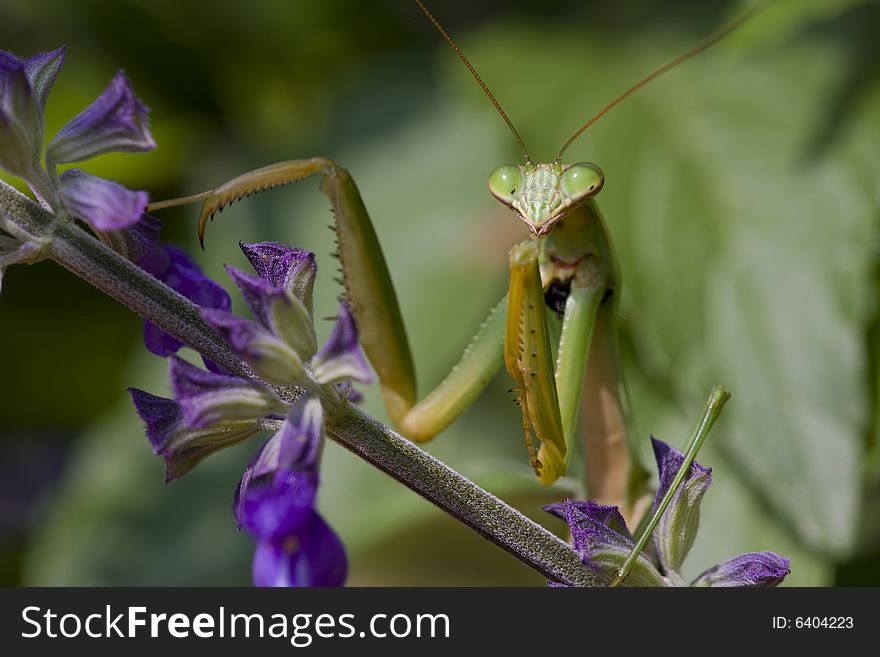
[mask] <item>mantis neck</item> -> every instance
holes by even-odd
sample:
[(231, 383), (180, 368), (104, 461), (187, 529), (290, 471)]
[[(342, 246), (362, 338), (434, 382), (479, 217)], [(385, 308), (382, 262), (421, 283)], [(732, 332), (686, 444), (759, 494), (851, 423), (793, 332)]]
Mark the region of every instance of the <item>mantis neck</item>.
[(595, 274), (603, 279), (608, 293), (612, 293), (616, 290), (619, 297), (620, 274), (610, 236), (598, 207), (592, 199), (574, 208), (571, 212), (557, 222), (547, 237), (540, 240), (540, 259), (542, 283), (545, 290), (554, 282), (565, 284), (570, 282), (582, 260), (591, 258)]

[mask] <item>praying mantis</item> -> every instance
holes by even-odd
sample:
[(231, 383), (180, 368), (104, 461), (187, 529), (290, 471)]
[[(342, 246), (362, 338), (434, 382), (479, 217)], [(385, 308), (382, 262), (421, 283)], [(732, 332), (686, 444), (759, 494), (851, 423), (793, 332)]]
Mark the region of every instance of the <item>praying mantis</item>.
[[(612, 240), (595, 199), (604, 185), (604, 173), (590, 162), (563, 163), (564, 152), (589, 127), (634, 91), (714, 44), (760, 12), (768, 2), (762, 2), (630, 87), (576, 130), (551, 162), (534, 162), (513, 123), (465, 55), (421, 0), (414, 1), (460, 58), (504, 120), (523, 152), (524, 163), (501, 165), (489, 175), (489, 191), (524, 223), (528, 236), (509, 251), (509, 290), (493, 309), (445, 380), (419, 400), (414, 363), (392, 279), (371, 219), (349, 172), (323, 156), (285, 161), (250, 171), (201, 194), (151, 204), (150, 211), (200, 201), (199, 236), (203, 245), (207, 222), (228, 204), (258, 192), (317, 175), (332, 208), (345, 298), (359, 326), (361, 345), (376, 372), (389, 418), (401, 434), (417, 442), (429, 441), (452, 423), (472, 404), (503, 365), (514, 381), (530, 463), (540, 483), (549, 485), (565, 474), (578, 444), (585, 462), (588, 498), (619, 507), (625, 519), (638, 521), (651, 501), (647, 487), (649, 475), (639, 461), (629, 418), (619, 356), (617, 325), (622, 284)], [(551, 347), (551, 324), (559, 321), (557, 348)]]

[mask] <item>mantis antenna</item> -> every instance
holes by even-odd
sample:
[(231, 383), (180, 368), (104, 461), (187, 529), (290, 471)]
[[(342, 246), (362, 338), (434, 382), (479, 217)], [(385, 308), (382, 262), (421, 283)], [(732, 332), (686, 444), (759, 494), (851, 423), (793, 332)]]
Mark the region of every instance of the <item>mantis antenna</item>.
[(556, 158), (556, 162), (561, 162), (562, 156), (567, 149), (583, 132), (615, 106), (640, 88), (703, 51), (716, 43), (747, 22), (770, 4), (774, 0), (761, 0), (740, 16), (705, 38), (689, 49), (657, 69), (638, 82), (608, 104), (581, 126), (565, 143), (560, 150)]
[(497, 99), (465, 56), (459, 47), (438, 21), (427, 8), (421, 0), (415, 0), (415, 2), (456, 53), (469, 70), (501, 116), (504, 120), (516, 139), (524, 154), (527, 164), (531, 164), (532, 161), (524, 143), (517, 130)]

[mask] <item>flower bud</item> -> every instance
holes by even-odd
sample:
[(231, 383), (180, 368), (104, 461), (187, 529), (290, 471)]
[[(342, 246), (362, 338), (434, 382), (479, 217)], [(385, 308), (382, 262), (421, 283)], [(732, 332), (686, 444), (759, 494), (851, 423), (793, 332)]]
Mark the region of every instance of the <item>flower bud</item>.
[(57, 164), (84, 161), (108, 152), (140, 152), (150, 150), (156, 146), (149, 129), (147, 114), (149, 110), (135, 95), (124, 73), (119, 71), (102, 94), (88, 107), (68, 123), (55, 137), (46, 149), (46, 160)]
[[(685, 478), (677, 490), (656, 528), (654, 538), (660, 562), (665, 572), (679, 572), (683, 562), (693, 544), (699, 527), (700, 505), (703, 496), (712, 483), (711, 468), (705, 467), (694, 461), (691, 465)], [(684, 455), (674, 448), (652, 437), (652, 444), (659, 469), (659, 484), (655, 499), (655, 508), (667, 493), (679, 469), (684, 462)]]
[(314, 253), (301, 249), (273, 242), (264, 242), (251, 244), (240, 243), (240, 247), (260, 277), (269, 282), (271, 286), (283, 288), (301, 301), (311, 315), (313, 306), (313, 290), (317, 269)]
[(709, 569), (696, 579), (691, 585), (698, 587), (770, 587), (777, 586), (790, 572), (789, 566), (790, 561), (772, 552), (767, 551), (742, 554)]
[(179, 478), (190, 471), (200, 462), (211, 454), (248, 438), (261, 430), (260, 424), (255, 420), (246, 421), (222, 422), (205, 428), (191, 429), (186, 424), (181, 407), (173, 400), (155, 396), (135, 388), (128, 388), (137, 412), (145, 424), (147, 436), (155, 453), (164, 459), (166, 470), (166, 482)]
[(40, 158), (43, 140), (43, 124), (41, 108), (28, 80), (24, 62), (10, 53), (0, 50), (0, 167), (12, 174), (26, 180), (30, 179), (39, 168)]

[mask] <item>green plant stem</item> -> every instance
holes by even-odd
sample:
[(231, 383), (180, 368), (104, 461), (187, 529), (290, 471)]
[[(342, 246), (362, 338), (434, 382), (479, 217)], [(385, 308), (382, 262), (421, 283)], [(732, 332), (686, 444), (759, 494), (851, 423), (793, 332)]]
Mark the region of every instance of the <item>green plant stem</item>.
[[(389, 428), (350, 405), (343, 404), (328, 421), (328, 433), (332, 439), (451, 515), (549, 579), (571, 586), (602, 586), (601, 581), (581, 563), (579, 556), (570, 546), (550, 532), (414, 445)], [(81, 229), (72, 221), (52, 214), (0, 180), (0, 217), (44, 242), (46, 255), (138, 314), (233, 373), (252, 379), (258, 378), (201, 318), (198, 307)]]

